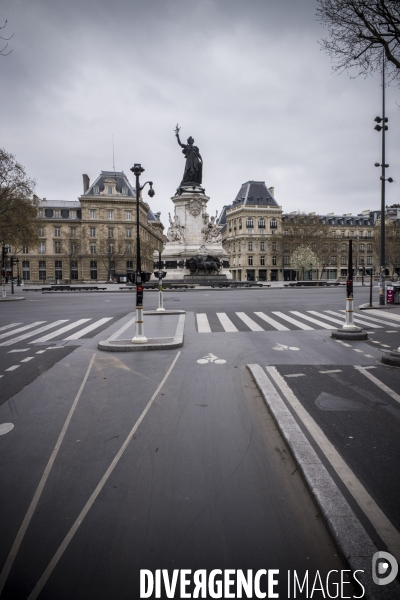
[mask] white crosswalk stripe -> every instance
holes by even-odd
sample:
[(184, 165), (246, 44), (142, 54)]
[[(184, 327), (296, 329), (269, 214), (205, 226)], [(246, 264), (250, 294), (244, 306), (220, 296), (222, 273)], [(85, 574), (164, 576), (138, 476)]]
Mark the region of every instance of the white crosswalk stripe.
[(17, 326), (22, 324), (20, 323), (11, 323), (11, 324), (4, 326), (0, 327), (0, 331), (3, 331), (12, 327)]
[(227, 332), (237, 332), (238, 330), (226, 314), (227, 313), (217, 313), (217, 316), (221, 323), (226, 333)]
[(236, 315), (248, 326), (251, 331), (265, 331), (264, 329), (253, 320), (249, 317), (243, 312), (236, 312)]
[(74, 328), (78, 327), (84, 323), (92, 319), (88, 318), (84, 318), (86, 319), (81, 319), (73, 323), (71, 323), (57, 330), (56, 331), (34, 340), (30, 342), (30, 344), (34, 344), (40, 342), (44, 342), (49, 340)]
[(33, 328), (46, 322), (47, 321), (38, 321), (25, 326), (24, 326), (12, 331), (9, 331), (0, 335), (0, 339), (14, 335), (22, 331)]
[(321, 321), (307, 315), (305, 315), (297, 311), (289, 311), (293, 314), (299, 317), (309, 321), (323, 328), (332, 330), (337, 329), (337, 328), (331, 325), (324, 323)]
[(289, 316), (285, 315), (281, 312), (277, 311), (272, 311), (272, 313), (289, 322), (304, 330), (313, 330), (314, 328), (304, 324)]
[(386, 327), (388, 324), (392, 327), (398, 327), (400, 326), (392, 322), (392, 318), (397, 324), (400, 320), (400, 315), (394, 315), (386, 313), (382, 314), (384, 310), (378, 310), (370, 309), (372, 310), (368, 310), (368, 314), (366, 315), (365, 316), (363, 312), (363, 317), (368, 319), (372, 319), (372, 317), (370, 317), (370, 313), (373, 313), (374, 317), (379, 316), (380, 318), (380, 323), (384, 323)]
[(79, 331), (65, 338), (63, 338), (65, 342), (65, 340), (73, 340), (78, 339), (97, 328), (111, 320), (114, 317), (109, 317), (107, 318), (103, 318), (88, 326), (82, 330)]
[[(271, 311), (275, 318), (263, 312), (257, 311), (253, 311), (255, 316), (269, 325), (273, 330), (282, 331), (289, 331), (298, 328), (305, 331), (312, 331), (319, 329), (335, 330), (344, 324), (344, 314), (342, 318), (341, 313), (335, 313), (332, 311), (326, 311), (338, 316), (335, 318), (321, 312), (313, 311), (302, 312), (298, 311), (288, 311), (292, 314), (289, 315), (279, 311)], [(235, 314), (245, 326), (241, 327), (241, 331), (264, 332), (271, 329), (261, 326), (245, 312), (236, 312)], [(210, 323), (207, 313), (196, 313), (197, 331), (200, 333), (213, 333), (213, 319)], [(240, 325), (236, 325), (229, 317), (227, 313), (215, 313), (225, 332), (238, 332)], [(291, 327), (281, 324), (280, 319), (293, 326)], [(314, 327), (303, 322), (298, 319), (303, 319), (314, 325)], [(299, 317), (296, 320), (293, 316)], [(336, 324), (336, 327), (331, 324), (332, 323)], [(217, 327), (217, 332), (221, 330)], [(376, 324), (375, 327), (380, 327)]]
[(339, 326), (343, 326), (345, 322), (344, 318), (340, 320), (323, 314), (316, 311), (306, 311), (308, 312), (317, 316), (318, 316), (335, 323), (339, 325)]
[(289, 331), (290, 329), (284, 325), (283, 325), (274, 319), (262, 312), (255, 312), (254, 314), (269, 324), (276, 329), (280, 331)]
[(211, 330), (207, 316), (205, 313), (198, 313), (196, 316), (198, 333), (209, 333), (212, 331)]
[[(362, 313), (353, 313), (357, 316), (361, 316), (364, 319), (370, 321), (376, 322), (385, 325), (385, 327), (389, 325), (393, 327), (400, 327), (400, 324), (389, 322), (382, 319), (378, 319), (369, 315), (369, 313), (365, 314), (364, 312)], [(346, 311), (341, 311), (344, 312)]]
[(12, 339), (5, 342), (0, 343), (0, 346), (8, 346), (33, 336), (37, 335), (37, 334), (62, 324), (68, 321), (68, 319), (64, 320), (60, 320), (42, 327), (32, 332), (26, 333), (22, 335)]
[[(354, 316), (354, 312), (353, 315), (353, 319), (355, 323), (359, 323), (363, 325), (366, 325), (371, 328), (383, 328), (379, 325), (376, 325), (364, 320)], [(329, 310), (327, 310), (323, 312), (325, 312), (333, 315), (342, 316), (341, 311), (337, 312)]]

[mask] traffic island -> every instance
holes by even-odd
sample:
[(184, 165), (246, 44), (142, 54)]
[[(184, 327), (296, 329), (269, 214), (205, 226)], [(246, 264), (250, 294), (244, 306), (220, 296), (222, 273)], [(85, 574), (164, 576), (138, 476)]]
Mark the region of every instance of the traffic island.
[(368, 340), (368, 333), (364, 331), (360, 328), (349, 329), (341, 328), (336, 331), (332, 332), (331, 336), (335, 339), (342, 340)]
[[(120, 336), (130, 334), (129, 327), (122, 328), (107, 340), (98, 342), (98, 349), (110, 352), (129, 352), (172, 349), (178, 348), (183, 346), (183, 338), (185, 319), (185, 311), (167, 311), (159, 313), (155, 311), (145, 311), (144, 315), (150, 318), (145, 320), (146, 334), (147, 341), (143, 343), (135, 343), (132, 341), (134, 333), (133, 329), (135, 325), (133, 318), (127, 325), (132, 329), (132, 335), (128, 338), (121, 339)], [(165, 317), (174, 317), (166, 326), (162, 327), (160, 319), (166, 323)], [(161, 336), (156, 334), (164, 332), (167, 333), (173, 331), (172, 335)], [(164, 330), (159, 332), (161, 328)]]
[(385, 353), (382, 357), (382, 363), (386, 365), (391, 366), (400, 367), (400, 351), (390, 351), (392, 352)]

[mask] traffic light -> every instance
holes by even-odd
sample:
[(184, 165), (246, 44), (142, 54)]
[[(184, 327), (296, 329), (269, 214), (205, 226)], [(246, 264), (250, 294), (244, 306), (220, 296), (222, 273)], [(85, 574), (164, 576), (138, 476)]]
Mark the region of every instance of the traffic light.
[(136, 292), (136, 302), (137, 306), (142, 306), (143, 304), (143, 287), (142, 283), (138, 283), (137, 285)]
[(346, 286), (347, 298), (352, 298), (353, 296), (353, 281), (348, 279), (346, 282)]

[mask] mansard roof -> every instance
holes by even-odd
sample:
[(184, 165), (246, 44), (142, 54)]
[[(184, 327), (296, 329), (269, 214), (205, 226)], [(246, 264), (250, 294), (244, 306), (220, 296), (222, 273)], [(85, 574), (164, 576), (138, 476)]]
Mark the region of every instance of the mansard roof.
[(295, 212), (282, 214), (282, 223), (295, 223), (300, 219), (317, 219), (321, 224), (342, 227), (369, 226), (374, 226), (380, 214), (380, 211), (364, 211), (366, 212), (356, 215), (348, 214), (340, 215), (336, 215), (332, 213), (329, 213), (325, 215), (317, 215), (314, 213), (306, 214)]
[(264, 181), (258, 181), (250, 180), (242, 185), (231, 207), (232, 208), (242, 204), (248, 206), (265, 206), (278, 207), (278, 204), (271, 194)]
[(136, 197), (136, 192), (129, 181), (127, 177), (123, 172), (109, 171), (101, 171), (101, 173), (93, 183), (89, 187), (83, 194), (85, 196), (96, 195), (93, 188), (98, 187), (100, 193), (104, 192), (106, 180), (113, 179), (116, 183), (116, 189), (121, 195), (123, 187), (127, 188), (128, 192), (126, 195), (130, 197)]

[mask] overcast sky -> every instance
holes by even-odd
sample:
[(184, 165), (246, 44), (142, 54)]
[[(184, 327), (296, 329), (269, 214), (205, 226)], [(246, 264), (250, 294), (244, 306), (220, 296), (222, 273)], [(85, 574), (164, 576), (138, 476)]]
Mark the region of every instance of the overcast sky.
[[(382, 112), (380, 76), (352, 80), (345, 74), (332, 74), (330, 58), (320, 51), (318, 41), (325, 32), (315, 19), (317, 0), (40, 0), (1, 0), (0, 20), (8, 19), (6, 34), (14, 33), (9, 57), (0, 57), (0, 146), (13, 153), (37, 182), (36, 194), (47, 199), (76, 200), (82, 192), (82, 173), (88, 173), (92, 183), (102, 170), (113, 170), (112, 135), (115, 148), (115, 169), (132, 175), (129, 170), (135, 162), (143, 163), (146, 178), (153, 180), (156, 193), (150, 204), (154, 211), (161, 211), (164, 226), (173, 207), (170, 199), (181, 181), (185, 161), (174, 135), (174, 127), (179, 122), (182, 142), (192, 135), (204, 159), (203, 184), (210, 199), (208, 207), (212, 213), (233, 201), (242, 183), (254, 179), (275, 187), (275, 198), (285, 211), (297, 210), (356, 214), (364, 209), (380, 209), (380, 171), (372, 165), (381, 158), (381, 135), (374, 131), (374, 117)], [(393, 86), (387, 90), (387, 114), (389, 121), (387, 148), (388, 173), (396, 182), (387, 186), (387, 205), (400, 201), (400, 109), (400, 90)]]

